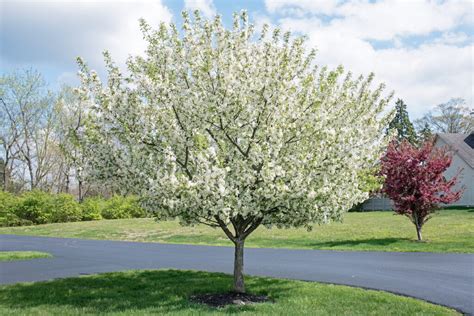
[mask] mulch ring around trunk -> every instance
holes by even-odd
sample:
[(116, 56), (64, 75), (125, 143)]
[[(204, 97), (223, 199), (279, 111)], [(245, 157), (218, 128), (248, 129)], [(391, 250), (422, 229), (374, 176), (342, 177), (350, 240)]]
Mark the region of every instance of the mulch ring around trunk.
[(241, 306), (255, 303), (259, 303), (268, 302), (272, 300), (266, 296), (262, 295), (256, 295), (243, 293), (230, 292), (226, 293), (220, 293), (206, 294), (192, 295), (189, 300), (194, 303), (205, 304), (212, 307), (223, 307), (229, 305), (241, 305)]

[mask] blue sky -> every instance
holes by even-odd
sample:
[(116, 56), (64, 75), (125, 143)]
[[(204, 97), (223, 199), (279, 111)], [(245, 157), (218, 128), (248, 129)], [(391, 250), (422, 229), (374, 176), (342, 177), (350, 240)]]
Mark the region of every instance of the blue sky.
[(225, 22), (229, 24), (233, 12), (246, 9), (257, 29), (264, 23), (309, 36), (308, 44), (318, 49), (317, 63), (334, 67), (340, 64), (357, 74), (365, 74), (374, 71), (378, 81), (386, 83), (388, 90), (394, 90), (396, 98), (404, 99), (413, 118), (417, 118), (437, 104), (448, 101), (452, 97), (466, 98), (467, 106), (473, 108), (474, 44), (474, 2), (465, 0), (449, 1), (388, 0), (384, 1), (274, 0), (245, 1), (209, 0), (152, 0), (148, 1), (80, 0), (46, 1), (0, 0), (0, 73), (6, 73), (25, 68), (35, 68), (42, 72), (54, 90), (62, 83), (72, 84), (77, 83), (75, 57), (80, 56), (101, 73), (103, 69), (101, 52), (106, 48), (122, 66), (128, 54), (140, 54), (145, 46), (138, 28), (138, 20), (141, 16), (156, 26), (162, 21), (180, 23), (180, 11), (185, 10), (200, 9), (204, 15), (210, 17), (217, 13), (222, 15)]

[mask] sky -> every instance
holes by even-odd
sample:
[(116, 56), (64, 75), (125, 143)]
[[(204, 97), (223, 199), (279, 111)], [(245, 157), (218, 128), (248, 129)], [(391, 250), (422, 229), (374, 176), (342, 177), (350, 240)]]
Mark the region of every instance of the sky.
[(144, 18), (153, 26), (157, 26), (162, 22), (181, 24), (181, 11), (199, 9), (206, 18), (221, 14), (225, 23), (230, 26), (233, 12), (246, 9), (258, 30), (264, 23), (308, 37), (308, 45), (317, 49), (316, 63), (333, 67), (341, 65), (355, 74), (375, 73), (377, 82), (385, 82), (388, 91), (395, 90), (395, 99), (400, 98), (405, 101), (412, 119), (418, 118), (438, 104), (446, 102), (452, 98), (465, 98), (468, 107), (473, 108), (474, 70), (474, 1), (468, 0), (438, 1), (404, 0), (369, 1), (313, 0), (256, 0), (252, 1), (210, 0), (144, 0), (132, 1), (102, 0), (48, 1), (0, 0), (0, 75), (31, 68), (41, 71), (52, 89), (57, 89), (63, 84), (77, 84), (77, 66), (75, 61), (77, 56), (83, 57), (91, 68), (103, 73), (103, 64), (102, 52), (107, 49), (118, 63), (123, 65), (127, 56), (141, 54), (146, 46), (139, 31), (138, 18)]

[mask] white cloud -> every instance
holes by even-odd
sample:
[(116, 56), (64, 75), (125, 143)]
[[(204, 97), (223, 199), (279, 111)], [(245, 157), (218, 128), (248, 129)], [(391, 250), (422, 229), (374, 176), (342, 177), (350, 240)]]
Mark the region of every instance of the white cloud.
[(139, 27), (138, 18), (145, 18), (151, 25), (156, 26), (162, 21), (167, 22), (171, 21), (172, 16), (167, 7), (162, 4), (160, 0), (124, 1), (103, 0), (99, 1), (79, 1), (25, 1), (5, 2), (1, 3), (0, 20), (0, 37), (2, 41), (1, 54), (3, 62), (18, 66), (29, 65), (50, 64), (55, 67), (68, 66), (75, 63), (75, 57), (82, 56), (95, 67), (103, 65), (101, 52), (106, 49), (110, 51), (114, 59), (122, 63), (129, 54), (138, 54), (144, 51), (145, 45)]
[[(379, 1), (374, 3), (366, 1), (322, 1), (302, 0), (298, 1), (284, 0), (265, 0), (268, 12), (291, 16), (293, 12), (303, 12), (307, 14), (330, 16), (331, 20), (330, 25), (337, 30), (352, 34), (360, 38), (382, 40), (393, 39), (397, 34), (401, 36), (427, 34), (431, 32), (447, 30), (462, 22), (472, 22), (472, 4), (468, 1), (448, 1), (444, 2), (393, 0)], [(301, 13), (296, 15), (300, 17)]]
[(265, 5), (268, 11), (271, 13), (290, 14), (295, 12), (295, 8), (299, 12), (327, 14), (332, 14), (340, 3), (343, 1), (339, 0), (278, 0), (265, 0)]
[(382, 1), (374, 3), (362, 2), (349, 2), (338, 7), (337, 14), (342, 15), (344, 19), (338, 19), (333, 22), (333, 27), (348, 31), (352, 30), (358, 37), (370, 39), (384, 40), (391, 39), (398, 35), (403, 36), (428, 34), (434, 31), (441, 31), (450, 29), (457, 25), (460, 21), (464, 20), (469, 13), (471, 8), (468, 2), (448, 2), (438, 3), (431, 1)]
[(216, 15), (216, 10), (212, 0), (184, 0), (185, 4), (185, 9), (190, 11), (199, 10), (200, 10), (203, 15), (208, 18), (210, 18)]
[(470, 39), (470, 38), (467, 34), (459, 32), (444, 32), (441, 37), (436, 39), (434, 42), (437, 43), (451, 45), (464, 45), (468, 43)]
[[(321, 8), (309, 1), (274, 1), (266, 0), (268, 11), (280, 16), (279, 23), (282, 28), (308, 35), (310, 44), (318, 49), (317, 63), (324, 64), (334, 67), (340, 64), (357, 74), (375, 72), (377, 80), (385, 82), (388, 88), (395, 90), (396, 96), (404, 99), (414, 117), (420, 116), (432, 106), (446, 101), (452, 97), (464, 97), (471, 108), (473, 103), (473, 51), (472, 36), (456, 29), (461, 26), (472, 25), (473, 11), (468, 2), (398, 1), (381, 1), (374, 3), (363, 1), (346, 2), (332, 5), (326, 4)], [(304, 17), (291, 15), (286, 9), (295, 7), (307, 12)], [(384, 41), (388, 46), (382, 47), (373, 44), (372, 40)], [(418, 42), (411, 42), (410, 36), (419, 37)]]
[(269, 29), (270, 32), (272, 32), (276, 26), (277, 25), (274, 25), (272, 20), (270, 16), (257, 12), (256, 13), (252, 13), (252, 20), (254, 23), (255, 29), (257, 34), (260, 34), (264, 25), (266, 24)]

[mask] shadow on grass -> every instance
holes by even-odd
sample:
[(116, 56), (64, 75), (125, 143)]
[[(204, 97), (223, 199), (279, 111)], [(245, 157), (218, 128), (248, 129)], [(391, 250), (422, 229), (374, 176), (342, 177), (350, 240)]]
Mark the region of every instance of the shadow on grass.
[(351, 247), (364, 245), (379, 246), (387, 246), (398, 242), (402, 242), (411, 241), (411, 239), (405, 238), (373, 238), (371, 239), (344, 240), (336, 241), (321, 242), (313, 244), (313, 246), (333, 248), (342, 247)]
[[(158, 270), (154, 271), (130, 271), (118, 273), (108, 273), (92, 276), (62, 279), (44, 282), (28, 283), (6, 286), (0, 289), (0, 304), (6, 307), (13, 308), (54, 307), (59, 308), (78, 309), (83, 313), (128, 312), (146, 310), (150, 312), (166, 313), (193, 310), (197, 312), (213, 311), (210, 307), (189, 303), (189, 297), (194, 294), (229, 292), (232, 280), (231, 276), (225, 274), (189, 271), (165, 270)], [(285, 280), (247, 278), (247, 289), (253, 294), (266, 295), (275, 300), (284, 295), (292, 288)], [(226, 308), (226, 312), (253, 311), (252, 305), (237, 308), (233, 306)]]

